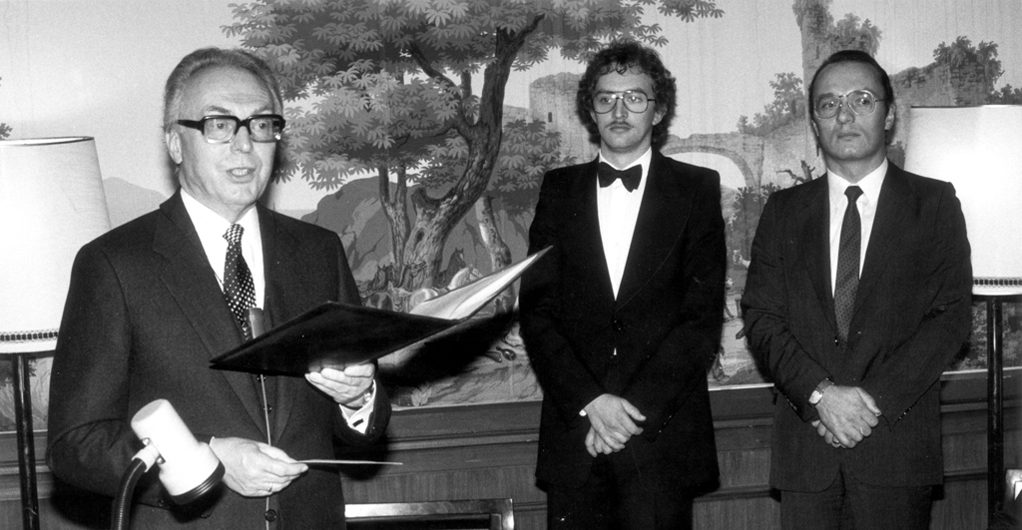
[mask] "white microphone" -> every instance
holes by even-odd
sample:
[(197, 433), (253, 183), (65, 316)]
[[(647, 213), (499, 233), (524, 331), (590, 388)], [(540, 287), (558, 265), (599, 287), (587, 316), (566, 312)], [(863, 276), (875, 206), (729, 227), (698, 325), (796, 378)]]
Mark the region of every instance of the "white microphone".
[(131, 421), (131, 428), (147, 447), (134, 456), (142, 460), (148, 469), (157, 461), (160, 466), (159, 478), (174, 502), (178, 504), (185, 504), (198, 498), (216, 486), (224, 476), (225, 468), (207, 444), (197, 441), (171, 404), (166, 399), (158, 399), (148, 404), (138, 411)]

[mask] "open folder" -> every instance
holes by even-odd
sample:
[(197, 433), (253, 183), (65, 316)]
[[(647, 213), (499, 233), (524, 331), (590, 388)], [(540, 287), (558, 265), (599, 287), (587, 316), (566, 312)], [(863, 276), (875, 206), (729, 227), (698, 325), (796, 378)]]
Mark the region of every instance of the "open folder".
[(420, 303), (408, 313), (399, 312), (334, 302), (324, 303), (211, 360), (211, 368), (265, 374), (302, 375), (329, 367), (341, 369), (345, 366), (367, 362), (427, 339), (456, 326), (471, 317), (519, 277), (549, 249), (544, 249), (517, 263), (437, 297)]

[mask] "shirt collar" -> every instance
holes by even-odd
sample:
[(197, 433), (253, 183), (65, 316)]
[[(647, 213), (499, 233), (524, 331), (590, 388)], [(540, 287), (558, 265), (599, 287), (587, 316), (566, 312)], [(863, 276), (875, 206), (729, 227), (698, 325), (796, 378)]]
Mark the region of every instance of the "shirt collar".
[(870, 203), (876, 204), (889, 166), (889, 161), (885, 158), (880, 166), (864, 177), (856, 183), (852, 183), (836, 173), (828, 169), (827, 173), (829, 194), (831, 198), (831, 204), (841, 204), (836, 200), (844, 196), (846, 188), (854, 185), (860, 187), (864, 195)]
[(605, 158), (601, 150), (598, 158), (598, 162), (604, 162), (618, 170), (624, 170), (639, 164), (641, 164), (643, 169), (643, 177), (645, 178), (647, 172), (651, 161), (652, 151), (652, 147), (650, 147), (639, 157), (633, 162), (625, 167), (618, 167)]
[[(204, 248), (209, 249), (221, 247), (226, 248), (226, 240), (222, 237), (232, 224), (189, 194), (183, 187), (181, 193), (183, 202), (202, 243)], [(261, 236), (256, 207), (251, 207), (237, 222), (244, 228), (242, 244), (258, 240)]]
[[(648, 175), (652, 157), (652, 147), (650, 147), (638, 158), (626, 167), (622, 168), (617, 167), (606, 159), (601, 151), (598, 157), (598, 162), (604, 162), (618, 170), (624, 170), (639, 165), (642, 169), (642, 178), (640, 179), (639, 186), (635, 191), (639, 192), (639, 196), (641, 196), (648, 181)], [(614, 185), (621, 185), (619, 181)]]

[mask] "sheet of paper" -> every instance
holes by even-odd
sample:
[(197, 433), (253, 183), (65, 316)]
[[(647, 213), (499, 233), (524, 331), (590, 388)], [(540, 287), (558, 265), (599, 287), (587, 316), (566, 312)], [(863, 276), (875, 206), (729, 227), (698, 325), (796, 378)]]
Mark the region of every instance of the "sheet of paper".
[(423, 302), (412, 309), (408, 313), (419, 315), (451, 320), (461, 320), (469, 317), (481, 308), (517, 279), (522, 273), (545, 253), (549, 249), (543, 249), (513, 265), (437, 297)]
[(321, 459), (311, 459), (307, 460), (302, 460), (297, 462), (309, 465), (403, 465), (399, 462), (371, 461), (365, 460), (343, 460)]

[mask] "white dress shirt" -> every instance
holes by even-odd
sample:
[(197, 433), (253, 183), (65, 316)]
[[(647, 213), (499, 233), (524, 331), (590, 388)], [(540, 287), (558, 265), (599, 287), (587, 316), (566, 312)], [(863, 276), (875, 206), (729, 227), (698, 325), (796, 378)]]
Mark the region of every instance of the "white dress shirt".
[(647, 181), (652, 152), (651, 147), (632, 164), (625, 168), (618, 168), (606, 161), (601, 152), (598, 162), (605, 162), (619, 170), (623, 170), (641, 163), (642, 169), (642, 177), (637, 188), (629, 193), (620, 180), (616, 180), (606, 188), (600, 187), (597, 180), (597, 190), (598, 212), (603, 248), (615, 298), (617, 297), (624, 271)]
[[(205, 255), (223, 291), (224, 285), (223, 276), (228, 243), (223, 236), (231, 225), (228, 221), (201, 203), (182, 188), (181, 193), (184, 205), (202, 244)], [(256, 207), (252, 207), (237, 222), (244, 229), (241, 241), (242, 255), (251, 273), (255, 289), (255, 307), (263, 309), (265, 300), (265, 274), (260, 226)], [(371, 387), (364, 404), (357, 408), (339, 407), (349, 427), (363, 434), (367, 431), (369, 415), (374, 411), (375, 383)]]
[(856, 202), (861, 222), (861, 237), (859, 269), (860, 277), (875, 216), (880, 192), (889, 164), (886, 158), (879, 167), (856, 183), (851, 183), (841, 176), (828, 169), (827, 176), (828, 182), (830, 213), (830, 261), (832, 293), (836, 285), (836, 281), (841, 228), (848, 200), (845, 194), (846, 188), (853, 185), (860, 187), (863, 193)]
[[(204, 251), (222, 289), (224, 288), (224, 267), (228, 243), (223, 236), (232, 224), (201, 203), (182, 188), (182, 199), (198, 235)], [(255, 289), (255, 308), (264, 308), (265, 286), (265, 279), (261, 233), (256, 208), (252, 207), (237, 222), (244, 229), (241, 240), (242, 255), (251, 273)]]

